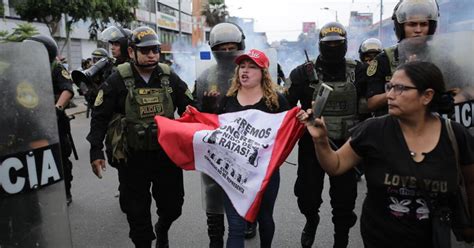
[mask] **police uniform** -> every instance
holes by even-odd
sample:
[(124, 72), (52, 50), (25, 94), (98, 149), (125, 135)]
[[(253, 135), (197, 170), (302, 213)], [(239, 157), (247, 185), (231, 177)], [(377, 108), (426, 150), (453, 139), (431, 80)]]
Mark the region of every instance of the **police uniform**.
[[(67, 196), (70, 197), (71, 195), (71, 183), (73, 179), (72, 173), (72, 169), (73, 165), (69, 158), (72, 152), (71, 136), (71, 130), (69, 117), (65, 113), (63, 110), (57, 110), (58, 125), (58, 129), (61, 147), (61, 154), (62, 162), (64, 170), (64, 175), (66, 191)], [(73, 87), (73, 82), (69, 73), (62, 64), (53, 61), (52, 68), (52, 73), (53, 91), (55, 98), (55, 103), (63, 91), (68, 91), (74, 94)]]
[[(231, 86), (233, 74), (236, 66), (234, 60), (241, 54), (245, 48), (245, 37), (240, 27), (233, 23), (224, 22), (214, 26), (210, 32), (209, 39), (209, 44), (212, 50), (212, 53), (217, 63), (203, 71), (197, 78), (193, 92), (194, 99), (196, 99), (196, 107), (203, 112), (215, 111)], [(224, 240), (223, 240), (225, 228), (224, 221), (224, 198), (225, 194), (220, 186), (210, 177), (204, 173), (201, 174), (203, 207), (206, 212), (209, 241), (209, 248), (220, 248), (224, 247)], [(237, 44), (237, 51), (219, 51), (219, 46), (226, 44)], [(204, 92), (209, 92), (215, 91), (221, 94), (213, 99), (204, 97)]]
[[(365, 94), (366, 98), (370, 98), (376, 95), (380, 94), (385, 93), (384, 87), (385, 83), (390, 81), (393, 73), (399, 64), (398, 53), (398, 49), (396, 45), (391, 47), (384, 49), (382, 53), (378, 54), (366, 67), (364, 72), (365, 76), (364, 80), (367, 84), (367, 88)], [(385, 106), (372, 112), (374, 116), (379, 116), (387, 114), (389, 109)]]
[[(306, 131), (298, 143), (298, 165), (297, 178), (294, 189), (294, 192), (297, 197), (298, 206), (302, 214), (309, 218), (314, 218), (316, 226), (319, 222), (319, 209), (322, 202), (321, 194), (323, 189), (325, 172), (320, 166), (314, 150), (314, 144), (309, 133)], [(353, 211), (357, 194), (357, 187), (355, 173), (351, 170), (344, 174), (339, 176), (330, 177), (330, 191), (332, 211), (333, 216), (332, 220), (335, 227), (335, 240), (347, 237), (349, 229), (355, 224), (357, 218)], [(311, 108), (311, 103), (313, 99), (314, 89), (309, 80), (303, 64), (293, 70), (290, 74), (291, 85), (289, 89), (287, 98), (291, 106), (296, 106), (299, 100), (303, 109), (307, 109)], [(326, 64), (318, 57), (315, 63), (315, 67), (319, 77), (319, 85), (322, 81), (328, 83), (346, 81), (346, 74), (347, 69), (344, 61), (338, 64)], [(361, 65), (353, 63), (355, 74), (354, 83), (360, 97), (359, 86)], [(345, 143), (346, 139), (332, 140), (337, 146), (341, 146)]]
[[(130, 228), (129, 236), (136, 244), (141, 241), (152, 241), (155, 237), (151, 223), (150, 208), (151, 196), (155, 199), (160, 223), (168, 230), (172, 222), (180, 216), (184, 195), (182, 170), (173, 164), (155, 140), (156, 147), (152, 149), (137, 149), (128, 144), (127, 160), (118, 165), (120, 188), (120, 203), (122, 210), (126, 213)], [(128, 113), (126, 109), (127, 98), (130, 92), (120, 72), (116, 71), (101, 86), (96, 100), (91, 122), (91, 130), (86, 139), (91, 143), (90, 158), (91, 162), (98, 159), (105, 159), (102, 151), (104, 138), (107, 132), (109, 123), (115, 114), (120, 114), (124, 116)], [(179, 114), (183, 113), (187, 105), (194, 103), (186, 84), (175, 73), (171, 72), (167, 81), (170, 86), (164, 87), (162, 78), (166, 76), (161, 66), (156, 66), (147, 84), (132, 64), (124, 63), (130, 68), (134, 83), (134, 94), (145, 96), (150, 93), (166, 88), (171, 98), (171, 109), (164, 112), (165, 106), (157, 102), (163, 103), (164, 99), (154, 100), (148, 99), (155, 104), (139, 106), (140, 112), (137, 108), (135, 112), (138, 118), (145, 116), (165, 115), (171, 118), (176, 108)], [(130, 143), (129, 135), (133, 135), (131, 126), (127, 126), (128, 130), (125, 134)], [(156, 138), (156, 128), (155, 135), (141, 138)], [(152, 194), (150, 195), (150, 185)]]

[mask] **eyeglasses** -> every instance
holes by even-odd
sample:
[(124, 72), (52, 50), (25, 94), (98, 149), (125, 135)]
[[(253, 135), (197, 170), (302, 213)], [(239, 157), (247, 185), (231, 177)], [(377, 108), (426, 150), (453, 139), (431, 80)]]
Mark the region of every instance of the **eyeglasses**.
[(158, 54), (160, 51), (160, 47), (158, 46), (151, 46), (149, 47), (137, 47), (137, 50), (141, 53), (145, 55), (149, 54), (150, 51), (154, 53), (152, 54)]
[(404, 91), (412, 89), (418, 89), (417, 87), (407, 86), (399, 84), (386, 83), (385, 86), (385, 92), (387, 93), (391, 91), (393, 89), (396, 95), (401, 95)]

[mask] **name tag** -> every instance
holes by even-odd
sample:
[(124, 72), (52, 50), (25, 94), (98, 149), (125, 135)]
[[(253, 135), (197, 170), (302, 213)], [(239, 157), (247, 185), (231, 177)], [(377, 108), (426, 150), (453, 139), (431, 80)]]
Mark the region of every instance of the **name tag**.
[(142, 98), (144, 104), (146, 104), (159, 103), (160, 101), (161, 100), (157, 97), (151, 97), (147, 98)]
[(141, 118), (144, 118), (154, 116), (158, 114), (161, 114), (163, 110), (163, 108), (162, 104), (154, 104), (152, 105), (140, 106), (140, 114)]

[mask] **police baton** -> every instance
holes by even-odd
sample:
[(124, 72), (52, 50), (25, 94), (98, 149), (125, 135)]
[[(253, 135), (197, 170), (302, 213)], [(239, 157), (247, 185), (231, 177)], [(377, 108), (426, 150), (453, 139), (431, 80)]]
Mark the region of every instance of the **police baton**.
[[(74, 157), (75, 160), (79, 160), (78, 154), (76, 149), (75, 145), (71, 132), (70, 128), (69, 131), (67, 134), (69, 140), (71, 145), (71, 147)], [(69, 120), (71, 120), (75, 119), (75, 116), (73, 115), (69, 116), (68, 115)]]

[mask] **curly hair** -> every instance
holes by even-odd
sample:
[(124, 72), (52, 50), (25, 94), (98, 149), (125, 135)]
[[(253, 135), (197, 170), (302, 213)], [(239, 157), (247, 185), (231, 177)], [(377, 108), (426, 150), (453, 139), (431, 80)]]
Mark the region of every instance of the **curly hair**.
[[(262, 77), (261, 86), (263, 90), (263, 97), (265, 101), (266, 106), (271, 110), (275, 110), (279, 108), (278, 97), (276, 87), (276, 83), (272, 81), (271, 76), (267, 68), (263, 68), (265, 69), (261, 69), (262, 73)], [(239, 89), (240, 89), (241, 85), (239, 77), (239, 73), (240, 67), (236, 66), (232, 80), (231, 86), (227, 92), (226, 96), (236, 96)]]

